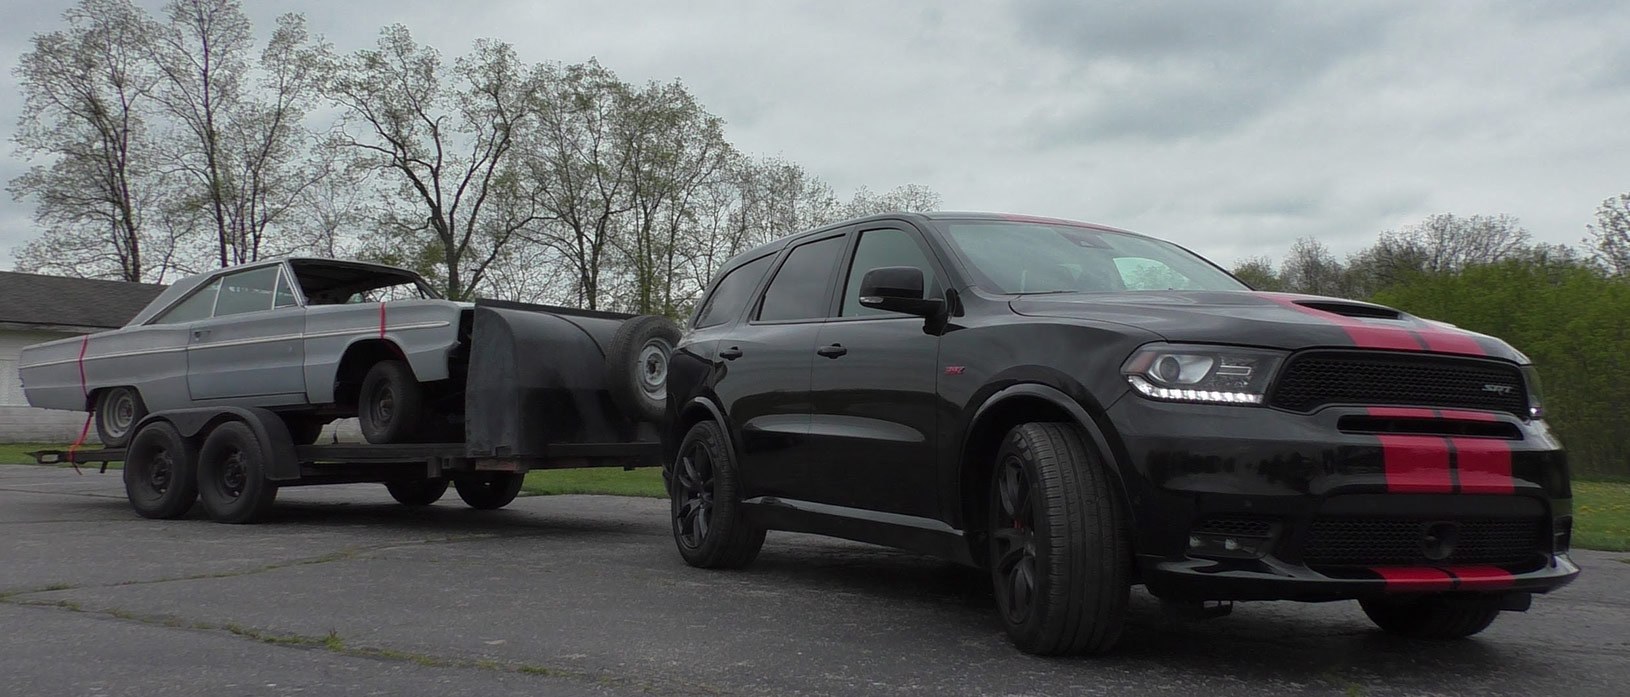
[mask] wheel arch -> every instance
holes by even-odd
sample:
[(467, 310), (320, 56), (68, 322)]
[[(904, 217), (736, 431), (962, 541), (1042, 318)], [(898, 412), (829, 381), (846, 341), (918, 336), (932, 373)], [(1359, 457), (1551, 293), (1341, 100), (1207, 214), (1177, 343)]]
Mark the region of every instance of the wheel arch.
[(347, 345), (335, 370), (333, 403), (345, 407), (355, 407), (358, 402), (362, 383), (371, 367), (384, 360), (402, 360), (418, 380), (417, 374), (401, 347), (390, 339), (370, 337), (356, 340)]
[(150, 414), (139, 422), (132, 431), (133, 436), (151, 423), (162, 422), (172, 426), (185, 438), (200, 443), (211, 432), (222, 424), (235, 421), (243, 423), (253, 431), (260, 446), (268, 479), (279, 481), (295, 480), (300, 477), (299, 462), (291, 436), (282, 419), (270, 410), (253, 407), (221, 406), (171, 410)]
[(711, 400), (698, 395), (680, 408), (672, 423), (672, 427), (664, 430), (665, 436), (663, 440), (665, 464), (673, 462), (678, 455), (679, 446), (690, 429), (699, 423), (710, 420), (716, 423), (725, 436), (727, 442), (734, 451), (739, 452), (735, 442), (735, 437), (722, 410)]

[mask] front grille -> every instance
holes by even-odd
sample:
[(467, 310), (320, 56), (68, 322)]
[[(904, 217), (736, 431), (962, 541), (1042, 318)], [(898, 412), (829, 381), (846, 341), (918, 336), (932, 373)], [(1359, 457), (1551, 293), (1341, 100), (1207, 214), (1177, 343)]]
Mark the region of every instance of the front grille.
[(1509, 565), (1529, 562), (1552, 548), (1544, 518), (1498, 519), (1461, 519), (1452, 553), (1446, 559), (1430, 560), (1423, 549), (1422, 538), (1427, 526), (1436, 521), (1426, 518), (1366, 518), (1326, 516), (1315, 518), (1302, 545), (1302, 561), (1309, 566), (1374, 566), (1456, 564)]
[(1269, 537), (1273, 527), (1273, 519), (1248, 516), (1214, 516), (1204, 520), (1193, 528), (1193, 532), (1198, 533), (1225, 536), (1248, 537)]
[(1501, 411), (1526, 417), (1528, 404), (1521, 372), (1516, 366), (1495, 361), (1438, 356), (1348, 351), (1309, 351), (1292, 356), (1266, 397), (1268, 405), (1297, 412), (1309, 412), (1330, 404), (1389, 405)]

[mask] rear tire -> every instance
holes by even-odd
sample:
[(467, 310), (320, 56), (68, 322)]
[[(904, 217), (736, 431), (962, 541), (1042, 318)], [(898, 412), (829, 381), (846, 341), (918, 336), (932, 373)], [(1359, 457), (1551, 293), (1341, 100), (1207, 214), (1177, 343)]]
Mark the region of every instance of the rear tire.
[(731, 448), (720, 427), (712, 421), (703, 421), (692, 427), (681, 443), (678, 457), (667, 473), (671, 507), (671, 527), (678, 551), (689, 565), (701, 568), (733, 569), (745, 567), (755, 560), (764, 542), (766, 531), (747, 520), (742, 509), (738, 473)]
[(198, 497), (196, 473), (199, 449), (186, 439), (169, 423), (160, 421), (146, 425), (136, 433), (127, 450), (122, 474), (127, 497), (135, 511), (145, 518), (168, 519), (182, 517), (192, 508)]
[(398, 360), (384, 360), (372, 366), (363, 381), (359, 395), (358, 414), (360, 429), (368, 442), (377, 444), (413, 442), (421, 439), (420, 426), (426, 422), (424, 415), (426, 407), (423, 388), (405, 362)]
[(148, 412), (143, 401), (135, 388), (124, 386), (105, 389), (98, 393), (94, 413), (94, 420), (99, 439), (105, 447), (116, 448), (124, 446), (130, 442), (135, 427)]
[(998, 452), (989, 493), (989, 566), (999, 613), (1009, 636), (1022, 651), (1043, 656), (1105, 652), (1113, 647), (1120, 637), (1129, 605), (1131, 578), (1131, 555), (1123, 505), (1106, 470), (1076, 427), (1055, 423), (1025, 423), (1009, 431)]
[(1489, 598), (1444, 596), (1419, 596), (1421, 597), (1375, 598), (1360, 600), (1361, 608), (1374, 624), (1388, 633), (1407, 637), (1438, 640), (1463, 638), (1477, 634), (1489, 627), (1501, 612), (1497, 601)]
[(486, 472), (471, 477), (455, 480), (454, 486), (460, 498), (470, 507), (482, 510), (489, 510), (501, 508), (512, 502), (517, 496), (524, 480), (524, 474), (511, 472)]
[(610, 395), (619, 408), (632, 419), (654, 423), (662, 421), (666, 415), (668, 363), (674, 347), (679, 342), (680, 332), (673, 322), (664, 317), (647, 315), (628, 319), (619, 326), (605, 352), (605, 382)]
[(236, 524), (257, 522), (270, 511), (277, 493), (277, 484), (265, 478), (266, 466), (260, 443), (253, 430), (243, 422), (231, 421), (218, 426), (207, 436), (199, 453), (197, 473), (199, 498), (210, 517), (219, 522)]
[(391, 496), (399, 503), (410, 506), (428, 506), (441, 499), (449, 486), (449, 482), (443, 478), (393, 482), (387, 482), (386, 486)]

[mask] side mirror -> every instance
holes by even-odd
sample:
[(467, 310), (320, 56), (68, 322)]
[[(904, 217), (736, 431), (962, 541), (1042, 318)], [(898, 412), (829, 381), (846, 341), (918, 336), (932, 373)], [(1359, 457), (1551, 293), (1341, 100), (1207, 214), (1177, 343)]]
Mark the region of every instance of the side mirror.
[(874, 268), (865, 273), (860, 287), (859, 302), (863, 307), (926, 317), (931, 317), (940, 313), (944, 305), (942, 300), (925, 298), (923, 270), (915, 267), (900, 266)]

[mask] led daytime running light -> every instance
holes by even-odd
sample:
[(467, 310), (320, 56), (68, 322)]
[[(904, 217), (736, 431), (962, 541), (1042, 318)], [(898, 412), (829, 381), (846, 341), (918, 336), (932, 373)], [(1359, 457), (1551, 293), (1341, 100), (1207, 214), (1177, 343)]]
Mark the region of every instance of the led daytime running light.
[(1176, 401), (1205, 402), (1227, 404), (1261, 404), (1264, 395), (1252, 393), (1208, 390), (1180, 389), (1159, 387), (1136, 375), (1129, 375), (1128, 382), (1142, 394), (1151, 398)]

